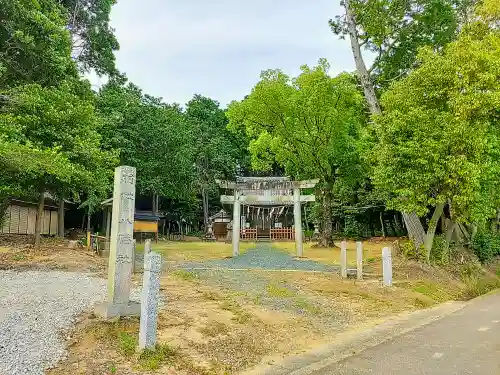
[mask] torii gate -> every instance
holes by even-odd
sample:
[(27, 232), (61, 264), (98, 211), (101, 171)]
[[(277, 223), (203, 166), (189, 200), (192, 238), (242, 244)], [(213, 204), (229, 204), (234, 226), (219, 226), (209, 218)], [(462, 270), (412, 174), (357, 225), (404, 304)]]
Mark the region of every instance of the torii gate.
[(241, 204), (260, 204), (264, 203), (282, 205), (289, 205), (293, 204), (294, 208), (294, 225), (295, 231), (296, 253), (299, 258), (303, 256), (302, 224), (301, 211), (301, 203), (306, 202), (315, 202), (315, 197), (313, 194), (309, 195), (301, 195), (301, 189), (315, 187), (319, 180), (314, 178), (314, 180), (296, 181), (286, 181), (293, 191), (293, 196), (287, 195), (244, 195), (241, 190), (247, 186), (247, 184), (228, 181), (215, 180), (221, 188), (230, 189), (234, 190), (234, 196), (221, 195), (221, 203), (233, 204), (232, 246), (233, 250), (233, 256), (238, 256), (239, 252), (241, 211)]

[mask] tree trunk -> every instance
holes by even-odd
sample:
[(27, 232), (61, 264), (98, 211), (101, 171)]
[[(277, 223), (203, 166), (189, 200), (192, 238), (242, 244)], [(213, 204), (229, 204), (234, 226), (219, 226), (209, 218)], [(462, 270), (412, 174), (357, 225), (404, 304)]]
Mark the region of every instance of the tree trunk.
[(208, 203), (208, 195), (205, 189), (205, 187), (202, 187), (202, 202), (203, 206), (204, 224), (204, 232), (207, 233), (208, 233), (209, 210)]
[(449, 246), (452, 239), (453, 233), (459, 228), (458, 223), (453, 222), (450, 220), (446, 230), (445, 239), (445, 246), (443, 252), (441, 261), (442, 261), (446, 260), (444, 258), (448, 256)]
[(381, 211), (379, 215), (381, 225), (382, 233), (382, 234), (385, 239), (386, 235), (385, 228), (384, 229), (383, 215)]
[(35, 225), (35, 249), (39, 249), (40, 248), (41, 236), (42, 222), (42, 218), (44, 211), (44, 203), (45, 183), (41, 182), (39, 186), (39, 191), (38, 204)]
[(444, 209), (444, 203), (439, 203), (436, 207), (429, 223), (425, 239), (424, 246), (426, 253), (426, 258), (427, 262), (430, 262), (430, 258), (435, 232), (437, 227), (438, 221), (442, 214)]
[(368, 103), (371, 114), (380, 114), (381, 112), (380, 106), (375, 91), (374, 87), (362, 56), (361, 49), (358, 37), (356, 22), (350, 6), (350, 0), (345, 0), (346, 17), (346, 21), (351, 44), (351, 48), (352, 50), (357, 72), (362, 85), (363, 91), (366, 99)]
[(403, 212), (402, 214), (405, 225), (407, 229), (408, 235), (413, 242), (417, 252), (424, 243), (425, 239), (425, 232), (423, 227), (418, 216), (414, 213), (409, 213)]
[[(368, 104), (369, 108), (371, 114), (381, 114), (381, 108), (369, 73), (364, 62), (358, 37), (356, 21), (350, 5), (350, 0), (346, 0), (344, 1), (346, 12), (346, 21), (352, 50), (357, 72), (362, 85), (365, 98)], [(408, 231), (409, 237), (419, 239), (424, 237), (425, 233), (421, 225), (408, 225), (408, 220), (417, 224), (415, 218), (419, 217), (414, 213), (406, 214), (405, 223)], [(415, 244), (417, 245), (418, 240)]]
[(158, 211), (158, 196), (154, 193), (153, 192), (152, 201), (152, 213), (155, 217), (157, 215)]
[(332, 194), (332, 185), (328, 184), (326, 189), (323, 195), (323, 226), (320, 239), (319, 246), (324, 247), (330, 247), (334, 245), (332, 237), (333, 237), (333, 229), (331, 213), (332, 199), (333, 201)]
[(64, 200), (62, 196), (59, 200), (58, 211), (58, 237), (63, 238), (64, 238), (64, 234), (65, 228), (64, 224), (65, 222)]

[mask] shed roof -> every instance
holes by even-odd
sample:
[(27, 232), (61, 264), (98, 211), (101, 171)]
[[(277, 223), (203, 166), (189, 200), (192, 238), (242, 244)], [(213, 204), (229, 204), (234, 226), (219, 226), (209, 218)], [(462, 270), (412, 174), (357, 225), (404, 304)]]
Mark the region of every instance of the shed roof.
[(221, 209), (220, 211), (213, 215), (209, 217), (209, 220), (212, 220), (221, 217), (231, 218), (230, 214), (225, 211), (226, 210)]

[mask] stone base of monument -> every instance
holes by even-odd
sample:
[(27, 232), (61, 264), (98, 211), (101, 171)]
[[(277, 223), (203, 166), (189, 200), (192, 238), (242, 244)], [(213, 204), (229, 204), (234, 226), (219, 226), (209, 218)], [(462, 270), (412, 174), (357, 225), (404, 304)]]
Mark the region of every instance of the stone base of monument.
[(118, 317), (140, 316), (141, 310), (141, 306), (140, 302), (130, 301), (126, 304), (112, 304), (105, 302), (96, 305), (94, 311), (96, 315), (106, 320), (111, 319)]

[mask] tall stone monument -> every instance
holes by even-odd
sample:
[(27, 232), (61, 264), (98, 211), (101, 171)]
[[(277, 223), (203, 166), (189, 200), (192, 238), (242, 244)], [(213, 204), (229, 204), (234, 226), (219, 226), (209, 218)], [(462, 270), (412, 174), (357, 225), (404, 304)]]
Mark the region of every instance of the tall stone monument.
[(115, 169), (113, 199), (108, 276), (107, 299), (104, 303), (97, 305), (95, 310), (96, 314), (106, 319), (122, 316), (140, 315), (140, 303), (136, 302), (130, 301), (130, 296), (131, 278), (133, 270), (134, 243), (133, 234), (135, 203), (135, 192), (136, 172), (135, 168), (127, 166), (120, 166)]

